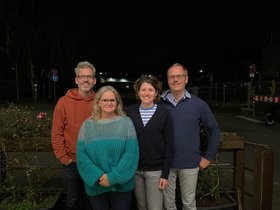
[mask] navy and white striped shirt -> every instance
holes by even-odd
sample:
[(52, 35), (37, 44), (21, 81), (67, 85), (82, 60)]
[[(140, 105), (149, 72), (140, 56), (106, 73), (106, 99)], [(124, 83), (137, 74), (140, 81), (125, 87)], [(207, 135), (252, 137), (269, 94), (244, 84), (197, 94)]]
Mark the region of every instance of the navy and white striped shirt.
[(142, 119), (144, 126), (145, 126), (153, 115), (156, 110), (157, 106), (157, 104), (154, 104), (154, 106), (147, 108), (142, 108), (140, 105), (139, 109), (140, 115)]

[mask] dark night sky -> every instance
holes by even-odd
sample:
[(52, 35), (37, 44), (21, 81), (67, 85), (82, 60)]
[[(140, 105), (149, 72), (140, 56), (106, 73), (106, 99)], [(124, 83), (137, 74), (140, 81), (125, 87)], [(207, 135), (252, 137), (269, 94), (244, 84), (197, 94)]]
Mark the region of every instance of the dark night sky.
[(119, 71), (123, 69), (126, 71), (149, 72), (165, 73), (166, 68), (171, 64), (178, 61), (183, 63), (189, 68), (190, 72), (203, 68), (221, 78), (221, 72), (225, 78), (226, 76), (231, 77), (247, 75), (246, 68), (244, 74), (244, 69), (248, 62), (257, 62), (260, 55), (262, 40), (262, 16), (261, 5), (254, 1), (207, 1), (198, 0), (194, 1), (181, 1), (181, 3), (174, 3), (177, 1), (171, 1), (164, 3), (157, 4), (134, 2), (123, 4), (115, 3), (107, 7), (104, 18), (104, 33), (103, 44), (99, 51), (103, 61), (102, 67)]
[(261, 56), (263, 19), (263, 1), (247, 0), (224, 0), (158, 1), (104, 1), (100, 0), (90, 1), (70, 1), (66, 0), (56, 1), (51, 0), (47, 1), (35, 1), (38, 18), (34, 21), (38, 24), (44, 24), (64, 20), (63, 30), (67, 31), (65, 36), (67, 40), (67, 32), (80, 38), (78, 45), (80, 52), (76, 63), (81, 60), (88, 60), (94, 63), (98, 71), (116, 72), (145, 73), (165, 74), (167, 67), (175, 62), (181, 62), (187, 66), (191, 75), (199, 69), (203, 68), (209, 72), (213, 72), (215, 80), (234, 80), (233, 78), (243, 78), (248, 76), (247, 67), (249, 62), (258, 63)]

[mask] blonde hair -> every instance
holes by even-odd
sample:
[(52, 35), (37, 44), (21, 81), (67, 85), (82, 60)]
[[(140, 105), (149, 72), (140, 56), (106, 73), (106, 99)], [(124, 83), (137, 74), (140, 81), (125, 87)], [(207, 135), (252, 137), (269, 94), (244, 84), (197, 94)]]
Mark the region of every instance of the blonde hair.
[(174, 67), (178, 67), (176, 66), (182, 67), (186, 74), (187, 75), (188, 75), (188, 71), (186, 67), (187, 66), (182, 65), (184, 64), (179, 63), (175, 63), (169, 67), (167, 71), (167, 76), (169, 71), (169, 70)]
[(97, 92), (93, 101), (93, 110), (91, 118), (96, 121), (100, 120), (101, 118), (101, 110), (99, 106), (99, 101), (100, 103), (101, 98), (105, 92), (109, 91), (113, 92), (116, 98), (117, 103), (117, 107), (114, 112), (118, 116), (124, 116), (126, 115), (124, 111), (123, 110), (123, 105), (121, 97), (117, 90), (112, 86), (108, 85), (100, 88)]

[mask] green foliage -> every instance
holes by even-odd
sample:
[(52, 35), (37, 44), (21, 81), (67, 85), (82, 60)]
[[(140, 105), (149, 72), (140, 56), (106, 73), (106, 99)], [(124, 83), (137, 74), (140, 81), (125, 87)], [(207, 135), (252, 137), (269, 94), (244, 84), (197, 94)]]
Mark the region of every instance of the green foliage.
[(215, 162), (205, 169), (199, 171), (197, 189), (196, 193), (197, 195), (197, 199), (201, 199), (203, 197), (210, 197), (218, 201), (219, 201), (220, 197), (220, 193), (219, 186), (220, 182), (219, 175), (219, 169)]
[[(35, 165), (31, 163), (38, 157), (30, 155), (31, 148), (36, 147), (36, 141), (41, 136), (45, 135), (46, 132), (49, 132), (51, 126), (50, 119), (46, 117), (46, 113), (42, 112), (38, 115), (26, 107), (24, 107), (11, 103), (10, 103), (5, 106), (0, 107), (0, 150), (2, 158), (1, 161), (1, 180), (0, 193), (7, 194), (12, 194), (11, 198), (14, 200), (20, 200), (23, 194), (25, 195), (25, 199), (21, 201), (21, 206), (28, 206), (28, 203), (36, 206), (40, 198), (38, 190), (40, 186), (40, 169)], [(15, 155), (8, 155), (9, 148), (11, 148)], [(24, 171), (20, 175), (19, 171)], [(3, 165), (2, 161), (6, 161)], [(17, 207), (13, 209), (21, 209)], [(10, 205), (12, 205), (10, 200)], [(21, 169), (23, 170), (16, 170)]]
[(15, 199), (14, 197), (9, 197), (4, 200), (0, 204), (0, 208), (2, 208), (6, 210), (32, 210), (42, 208), (54, 203), (59, 195), (59, 194), (55, 195), (52, 195), (40, 197), (36, 203), (33, 202), (28, 199), (24, 199), (20, 201)]
[[(197, 199), (200, 199), (204, 197), (209, 197), (218, 201), (220, 200), (220, 190), (219, 186), (220, 186), (219, 168), (217, 163), (218, 157), (217, 155), (215, 159), (207, 168), (199, 171), (197, 185), (196, 193)], [(201, 126), (200, 136), (201, 144), (200, 142), (201, 147), (200, 149), (202, 154), (204, 153), (207, 148), (208, 135), (208, 131), (205, 127)]]
[(24, 140), (31, 137), (37, 137), (42, 135), (46, 129), (49, 129), (51, 125), (50, 119), (45, 117), (43, 118), (37, 118), (41, 113), (37, 116), (27, 107), (23, 107), (12, 103), (7, 103), (9, 105), (0, 107), (0, 135), (1, 141), (6, 141), (5, 143), (12, 141), (16, 139)]

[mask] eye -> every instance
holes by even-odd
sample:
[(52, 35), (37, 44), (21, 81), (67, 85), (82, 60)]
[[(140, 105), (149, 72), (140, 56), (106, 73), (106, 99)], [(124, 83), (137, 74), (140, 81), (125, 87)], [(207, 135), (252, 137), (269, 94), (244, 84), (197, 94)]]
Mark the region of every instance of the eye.
[(77, 77), (81, 79), (92, 79), (95, 77), (92, 75), (78, 75)]
[(112, 104), (116, 104), (117, 100), (116, 102), (116, 99), (101, 99), (101, 101), (103, 104), (107, 104), (111, 103)]

